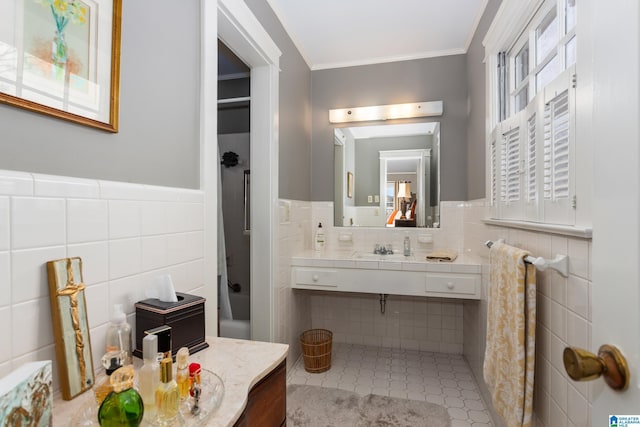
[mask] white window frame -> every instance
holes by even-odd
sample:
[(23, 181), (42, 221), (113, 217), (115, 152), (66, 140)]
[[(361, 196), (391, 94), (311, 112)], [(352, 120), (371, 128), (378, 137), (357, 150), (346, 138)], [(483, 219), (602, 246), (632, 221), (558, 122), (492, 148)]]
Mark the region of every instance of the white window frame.
[[(566, 66), (566, 45), (576, 36), (579, 23), (570, 30), (566, 31), (565, 0), (504, 0), (484, 41), (486, 52), (485, 62), (487, 66), (487, 101), (488, 125), (486, 137), (487, 178), (487, 192), (491, 218), (499, 220), (531, 222), (583, 228), (590, 228), (590, 193), (584, 191), (590, 187), (584, 183), (576, 186), (576, 178), (588, 176), (584, 171), (576, 171), (579, 166), (575, 158), (584, 158), (583, 152), (590, 148), (591, 141), (585, 141), (584, 148), (576, 144), (576, 116), (588, 117), (586, 104), (580, 112), (576, 103), (576, 76), (579, 65)], [(545, 200), (543, 191), (544, 145), (544, 105), (564, 89), (569, 91), (570, 116), (569, 133), (569, 196), (561, 200)], [(508, 128), (520, 127), (520, 152), (521, 166), (520, 199), (518, 203), (501, 201), (502, 177), (500, 166), (502, 139)], [(556, 22), (558, 33), (555, 47), (536, 65), (536, 29), (555, 8), (556, 12)], [(498, 102), (497, 54), (507, 51), (508, 77), (507, 119), (498, 123)], [(528, 161), (529, 119), (534, 113), (536, 117), (535, 129), (536, 141), (535, 159), (536, 199), (528, 200), (529, 165)], [(537, 74), (557, 55), (562, 72), (542, 89), (536, 87)], [(528, 74), (519, 84), (515, 85), (515, 57), (527, 45), (529, 50)], [(516, 96), (526, 85), (529, 89), (527, 106), (520, 111), (516, 111)], [(582, 38), (578, 43), (577, 62), (580, 58)], [(497, 163), (493, 164), (492, 149), (496, 149)], [(585, 202), (580, 214), (578, 201)], [(592, 168), (591, 164), (580, 167)]]

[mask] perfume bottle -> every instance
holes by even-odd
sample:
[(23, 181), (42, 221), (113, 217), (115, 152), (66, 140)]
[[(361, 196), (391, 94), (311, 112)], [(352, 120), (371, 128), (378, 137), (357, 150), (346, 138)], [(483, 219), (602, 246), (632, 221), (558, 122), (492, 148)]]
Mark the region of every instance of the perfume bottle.
[(170, 425), (178, 414), (179, 404), (179, 393), (178, 386), (172, 375), (172, 360), (170, 356), (161, 360), (160, 373), (160, 383), (155, 393), (156, 409), (157, 413), (156, 420), (159, 425)]
[(98, 418), (99, 422), (102, 427), (135, 427), (139, 426), (143, 418), (144, 412), (144, 405), (141, 397), (133, 387), (134, 377), (134, 369), (133, 365), (127, 365), (116, 370), (110, 377), (110, 381), (113, 391), (109, 393), (100, 406), (98, 413)]
[(145, 413), (145, 420), (152, 421), (156, 414), (155, 399), (155, 392), (160, 382), (160, 369), (158, 353), (158, 338), (156, 334), (146, 335), (143, 339), (143, 357), (144, 363), (139, 372), (138, 383), (139, 390), (144, 403)]
[(102, 357), (101, 362), (105, 370), (106, 377), (100, 379), (94, 388), (94, 394), (98, 405), (101, 405), (104, 400), (111, 391), (114, 391), (110, 381), (110, 375), (122, 366), (124, 357), (122, 351), (114, 351), (112, 352), (108, 352)]
[(179, 390), (180, 401), (186, 400), (189, 395), (189, 373), (188, 366), (189, 350), (187, 347), (183, 347), (178, 350), (176, 357), (177, 370), (176, 375), (176, 380)]
[(189, 364), (189, 392), (191, 397), (194, 397), (194, 388), (200, 388), (201, 380), (201, 365), (196, 362)]

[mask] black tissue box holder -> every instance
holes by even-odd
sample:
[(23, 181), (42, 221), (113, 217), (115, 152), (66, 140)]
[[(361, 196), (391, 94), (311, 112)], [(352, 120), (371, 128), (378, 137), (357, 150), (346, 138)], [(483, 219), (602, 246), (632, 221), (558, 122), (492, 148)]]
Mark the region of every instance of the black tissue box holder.
[(205, 312), (204, 308), (205, 298), (198, 296), (176, 292), (178, 302), (164, 302), (154, 298), (142, 300), (135, 304), (136, 312), (136, 343), (133, 355), (142, 359), (142, 342), (146, 331), (164, 325), (171, 326), (172, 355), (174, 359), (177, 352), (181, 347), (188, 347), (190, 355), (209, 346), (205, 339)]

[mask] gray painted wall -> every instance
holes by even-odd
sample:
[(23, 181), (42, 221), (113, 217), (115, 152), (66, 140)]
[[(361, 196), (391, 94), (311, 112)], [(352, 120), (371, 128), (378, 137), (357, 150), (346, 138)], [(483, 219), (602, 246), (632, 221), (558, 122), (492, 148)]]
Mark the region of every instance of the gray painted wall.
[[(123, 1), (120, 102), (120, 133), (113, 134), (0, 104), (0, 169), (18, 170), (51, 174), (191, 188), (199, 188), (199, 96), (200, 66), (200, 2), (186, 2), (176, 9), (175, 2), (168, 0)], [(167, 31), (167, 21), (172, 26), (180, 31)]]
[[(267, 0), (244, 0), (282, 52), (280, 59), (279, 101), (280, 105), (279, 110), (279, 197), (283, 198), (310, 201), (311, 181), (310, 171), (311, 167), (311, 153), (310, 149), (311, 131), (311, 74), (309, 68), (266, 1)], [(329, 193), (333, 194), (333, 182)], [(328, 143), (333, 146), (333, 138)]]
[[(425, 101), (444, 100), (444, 116), (434, 119), (441, 122), (441, 200), (467, 200), (467, 79), (465, 55), (450, 56), (335, 69), (313, 71), (311, 84), (312, 116), (312, 153), (311, 192), (312, 200), (321, 201), (333, 199), (333, 127), (328, 120), (328, 109)], [(406, 120), (388, 122), (410, 122)]]
[(486, 131), (485, 127), (486, 119), (485, 108), (486, 104), (485, 93), (486, 79), (485, 74), (484, 49), (482, 42), (502, 0), (489, 0), (483, 15), (475, 33), (466, 55), (466, 65), (469, 100), (469, 112), (467, 132), (467, 160), (468, 200), (484, 198), (486, 189), (485, 182), (486, 171), (485, 156), (485, 139)]

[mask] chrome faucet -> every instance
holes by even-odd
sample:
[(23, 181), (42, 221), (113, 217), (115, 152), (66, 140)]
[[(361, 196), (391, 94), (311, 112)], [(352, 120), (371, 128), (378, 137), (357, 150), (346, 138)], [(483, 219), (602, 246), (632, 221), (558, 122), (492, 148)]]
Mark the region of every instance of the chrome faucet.
[(394, 254), (391, 243), (386, 246), (378, 244), (376, 244), (376, 245), (373, 252), (375, 254), (383, 255), (387, 255), (387, 254), (391, 255)]

